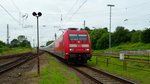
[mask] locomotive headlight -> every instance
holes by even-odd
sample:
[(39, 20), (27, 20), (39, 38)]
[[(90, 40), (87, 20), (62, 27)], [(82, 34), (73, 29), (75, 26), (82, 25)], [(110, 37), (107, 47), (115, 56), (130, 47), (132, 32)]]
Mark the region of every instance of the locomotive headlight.
[(70, 51), (73, 51), (73, 49), (70, 49)]
[(89, 49), (86, 49), (86, 51), (89, 51)]
[(66, 53), (66, 55), (69, 55), (69, 53)]

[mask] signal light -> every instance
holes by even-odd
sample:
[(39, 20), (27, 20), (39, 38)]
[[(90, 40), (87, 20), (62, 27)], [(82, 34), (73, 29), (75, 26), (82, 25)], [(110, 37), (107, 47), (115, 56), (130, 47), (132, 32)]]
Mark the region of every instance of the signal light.
[(38, 14), (35, 12), (33, 12), (32, 15), (35, 16)]
[(42, 13), (40, 12), (37, 13), (39, 14), (37, 15), (42, 16)]

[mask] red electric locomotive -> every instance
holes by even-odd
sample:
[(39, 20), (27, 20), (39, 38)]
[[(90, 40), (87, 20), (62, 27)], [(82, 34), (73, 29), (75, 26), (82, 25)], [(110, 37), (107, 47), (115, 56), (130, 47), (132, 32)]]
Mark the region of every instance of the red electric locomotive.
[(47, 48), (47, 50), (56, 55), (64, 59), (68, 62), (79, 64), (77, 63), (86, 63), (88, 59), (89, 61), (92, 55), (91, 54), (91, 49), (90, 38), (87, 31), (85, 30), (77, 30), (77, 28), (68, 28), (68, 30), (67, 30), (56, 40), (50, 45)]

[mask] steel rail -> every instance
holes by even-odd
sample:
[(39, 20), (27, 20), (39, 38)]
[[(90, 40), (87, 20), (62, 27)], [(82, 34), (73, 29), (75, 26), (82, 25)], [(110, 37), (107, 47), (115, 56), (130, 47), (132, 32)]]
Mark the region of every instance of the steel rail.
[[(31, 53), (27, 55), (26, 54), (23, 56), (13, 61), (9, 62), (4, 65), (1, 65), (0, 68), (0, 74), (2, 74), (14, 68), (16, 68), (16, 67), (21, 65), (37, 57), (37, 54)], [(41, 52), (40, 55), (41, 55), (45, 52)]]
[[(85, 67), (93, 71), (108, 77), (109, 78), (114, 79), (112, 80), (116, 80), (117, 83), (117, 81), (120, 82), (122, 84), (137, 84), (129, 80), (116, 76), (109, 73), (107, 73), (103, 71), (98, 70), (94, 68), (90, 67), (86, 65), (82, 66)], [(88, 78), (92, 81), (96, 83), (97, 84), (105, 84), (103, 82), (91, 76), (87, 73), (81, 70), (74, 66), (70, 65), (69, 65), (61, 58), (57, 56), (52, 53), (48, 52), (48, 53), (52, 55), (62, 62), (64, 64), (69, 67), (70, 67), (78, 72), (82, 74)]]
[(102, 82), (98, 80), (84, 72), (74, 67), (70, 66), (71, 68), (77, 71), (85, 76), (94, 82), (98, 84), (104, 84)]
[(104, 75), (116, 80), (126, 84), (135, 84), (137, 83), (130, 81), (132, 80), (128, 80), (124, 78), (114, 75), (104, 71), (93, 68), (86, 65), (85, 66), (85, 67), (96, 72)]

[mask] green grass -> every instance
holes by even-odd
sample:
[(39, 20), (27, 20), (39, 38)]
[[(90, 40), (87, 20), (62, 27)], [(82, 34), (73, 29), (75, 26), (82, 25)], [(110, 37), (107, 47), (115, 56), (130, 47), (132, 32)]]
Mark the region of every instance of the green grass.
[[(150, 67), (146, 66), (146, 65), (134, 62), (127, 61), (127, 66), (131, 67), (135, 67), (133, 68), (123, 68), (123, 61), (112, 58), (107, 58), (109, 59), (109, 63), (107, 67), (106, 58), (107, 57), (97, 57), (98, 62), (97, 63), (96, 65), (96, 58), (94, 55), (92, 58), (92, 61), (87, 63), (89, 63), (89, 65), (94, 66), (98, 68), (111, 73), (116, 74), (120, 76), (127, 77), (127, 78), (132, 80), (136, 80), (136, 82), (143, 84), (149, 84), (150, 76), (149, 77), (150, 73), (150, 72), (146, 71), (140, 70), (138, 69), (142, 69), (149, 70), (150, 71)], [(135, 68), (137, 69), (134, 69)]]
[(137, 43), (127, 43), (119, 45), (120, 46), (112, 47), (111, 49), (107, 49), (107, 51), (112, 50), (110, 51), (115, 51), (128, 50), (146, 50), (150, 49), (150, 42), (149, 44), (139, 43), (141, 42)]
[[(147, 56), (129, 56), (129, 58), (137, 58), (142, 60), (137, 60), (135, 61), (131, 60), (127, 60), (127, 66), (129, 67), (125, 68), (123, 66), (123, 61), (119, 60), (119, 58), (113, 58), (112, 56), (117, 56), (119, 57), (119, 55), (110, 55), (102, 54), (97, 57), (97, 65), (96, 62), (96, 57), (94, 56), (92, 57), (92, 61), (88, 62), (89, 65), (94, 66), (105, 71), (107, 71), (111, 73), (116, 74), (120, 76), (126, 77), (132, 80), (136, 80), (136, 82), (143, 84), (148, 84), (150, 83), (149, 79), (150, 81), (150, 65), (142, 63), (143, 62), (147, 62), (148, 64), (148, 61), (144, 61), (141, 59), (144, 59), (149, 60), (150, 58)], [(111, 51), (113, 51), (111, 52), (115, 51), (119, 52), (117, 51), (130, 50), (149, 50), (150, 48), (150, 42), (149, 44), (139, 43), (125, 43), (127, 44), (122, 44), (118, 46), (114, 47), (110, 48), (112, 49), (100, 50), (96, 50), (92, 53), (95, 53), (96, 56), (96, 53)], [(109, 59), (109, 63), (107, 67), (107, 64), (106, 59), (108, 58)], [(124, 56), (127, 58), (128, 58), (128, 56)]]
[(48, 59), (49, 59), (48, 64), (47, 66), (42, 69), (40, 78), (39, 83), (42, 84), (80, 84), (80, 80), (76, 75), (75, 73), (70, 71), (69, 69), (68, 71), (68, 68), (57, 61), (56, 60), (56, 59), (50, 56)]
[(24, 53), (25, 52), (32, 51), (32, 48), (6, 48), (8, 49), (3, 49), (3, 52), (0, 52), (0, 55), (4, 55), (13, 54)]

